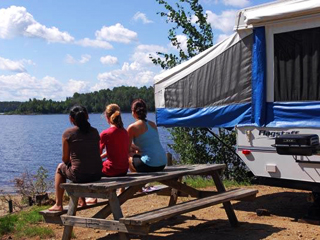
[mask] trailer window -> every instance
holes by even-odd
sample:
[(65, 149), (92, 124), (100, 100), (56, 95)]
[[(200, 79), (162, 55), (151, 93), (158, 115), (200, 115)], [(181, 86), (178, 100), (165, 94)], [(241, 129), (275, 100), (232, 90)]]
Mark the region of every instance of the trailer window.
[(295, 31), (277, 34), (274, 35), (274, 101), (315, 101), (320, 100), (320, 28), (315, 28)]

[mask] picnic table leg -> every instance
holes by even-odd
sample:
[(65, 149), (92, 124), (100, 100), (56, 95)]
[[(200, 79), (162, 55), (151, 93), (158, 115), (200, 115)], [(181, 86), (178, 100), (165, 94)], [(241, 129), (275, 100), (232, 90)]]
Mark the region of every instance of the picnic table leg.
[[(76, 214), (78, 202), (79, 197), (71, 196), (70, 197), (70, 198), (68, 210), (67, 215), (71, 216), (75, 216)], [(73, 226), (65, 226), (64, 228), (63, 237), (62, 235), (62, 240), (70, 240), (72, 235)]]
[[(123, 214), (121, 209), (119, 200), (116, 194), (116, 190), (113, 190), (110, 194), (109, 203), (111, 210), (113, 214), (114, 220), (118, 220), (123, 217)], [(119, 232), (119, 239), (122, 240), (126, 240), (128, 239), (127, 234)]]
[[(124, 203), (134, 195), (138, 190), (142, 188), (142, 185), (138, 185), (140, 186), (133, 186), (128, 188), (122, 193), (118, 196), (118, 200), (121, 206)], [(108, 217), (112, 212), (110, 206), (110, 204), (108, 204), (93, 216), (92, 218), (97, 218), (104, 219)]]
[[(228, 202), (223, 203), (224, 208), (228, 217), (230, 224), (234, 227), (238, 225), (238, 221), (232, 206), (230, 201)], [(226, 190), (218, 173), (219, 172), (214, 171), (213, 173), (212, 171), (212, 177), (215, 183), (216, 187), (219, 193), (220, 192), (225, 192)]]
[[(169, 202), (169, 206), (172, 206), (176, 204), (178, 197), (179, 191), (176, 189), (172, 188), (171, 190), (171, 194)], [(178, 177), (180, 178), (176, 179), (176, 181), (180, 182), (182, 181), (182, 177)]]

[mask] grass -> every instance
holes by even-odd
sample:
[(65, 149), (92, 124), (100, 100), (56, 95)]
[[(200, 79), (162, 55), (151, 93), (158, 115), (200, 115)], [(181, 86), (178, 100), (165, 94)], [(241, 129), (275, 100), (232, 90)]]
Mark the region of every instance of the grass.
[(39, 214), (39, 210), (40, 211), (47, 208), (47, 206), (37, 207), (39, 206), (35, 206), (27, 210), (21, 211), (17, 213), (5, 216), (0, 218), (0, 237), (6, 234), (14, 234), (17, 238), (38, 236), (41, 238), (50, 237), (54, 237), (54, 233), (52, 229), (46, 227), (42, 227), (38, 226), (38, 223), (43, 221), (43, 217)]
[[(186, 182), (186, 184), (192, 187), (197, 188), (207, 188), (205, 187), (215, 186), (215, 185), (212, 178), (210, 176), (209, 178), (198, 176), (191, 176), (183, 179), (183, 182)], [(247, 186), (251, 184), (247, 182), (241, 182), (241, 183), (230, 180), (224, 180), (223, 183), (226, 188), (235, 187)]]

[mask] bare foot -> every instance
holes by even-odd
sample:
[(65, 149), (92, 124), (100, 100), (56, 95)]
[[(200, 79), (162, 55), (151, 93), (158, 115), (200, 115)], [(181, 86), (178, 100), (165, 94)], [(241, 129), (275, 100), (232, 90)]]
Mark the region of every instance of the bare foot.
[(118, 191), (119, 194), (118, 195), (122, 194), (125, 190), (125, 188), (120, 188)]
[(86, 202), (84, 198), (79, 198), (78, 203), (78, 207), (82, 207), (86, 206)]
[(49, 208), (48, 210), (51, 211), (63, 211), (63, 207), (61, 206), (59, 206), (55, 204), (55, 205)]
[(97, 203), (97, 198), (87, 198), (86, 201), (87, 204), (93, 204)]

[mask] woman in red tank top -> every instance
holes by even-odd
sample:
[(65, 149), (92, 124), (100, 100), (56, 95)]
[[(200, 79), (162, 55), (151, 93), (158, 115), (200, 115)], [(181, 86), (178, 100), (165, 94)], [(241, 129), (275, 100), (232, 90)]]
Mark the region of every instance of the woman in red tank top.
[(130, 148), (129, 138), (128, 134), (126, 130), (123, 126), (123, 123), (121, 118), (120, 107), (116, 104), (111, 104), (106, 107), (105, 113), (106, 119), (110, 126), (109, 128), (101, 132), (100, 137), (100, 148), (101, 158), (107, 158), (103, 163), (102, 173), (106, 176), (110, 177), (115, 176), (122, 176), (126, 175), (128, 170), (129, 164), (128, 160), (129, 146)]
[[(120, 107), (116, 104), (111, 104), (106, 107), (105, 114), (106, 119), (110, 126), (109, 128), (101, 132), (100, 137), (100, 153), (102, 159), (107, 158), (103, 163), (102, 174), (108, 177), (122, 176), (126, 175), (129, 167), (128, 157), (130, 145), (129, 137), (125, 128), (124, 130), (123, 123), (121, 118)], [(85, 203), (97, 203), (97, 198), (88, 198)]]

